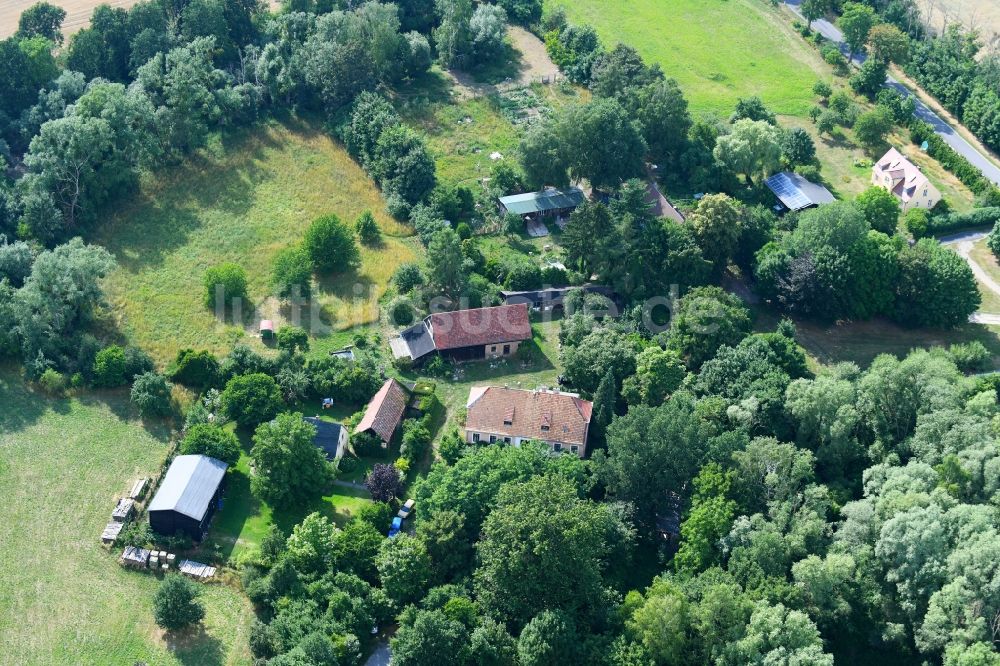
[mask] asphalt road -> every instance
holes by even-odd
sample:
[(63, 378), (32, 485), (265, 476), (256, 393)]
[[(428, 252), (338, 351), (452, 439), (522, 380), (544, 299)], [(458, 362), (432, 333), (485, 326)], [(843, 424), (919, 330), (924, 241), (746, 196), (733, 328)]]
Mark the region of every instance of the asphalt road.
[[(902, 84), (889, 76), (884, 85), (897, 90), (904, 95), (914, 99), (916, 106), (915, 115), (931, 125), (939, 136), (955, 150), (980, 170), (985, 176), (996, 184), (1000, 186), (1000, 167), (966, 140), (950, 125), (933, 111)], [(825, 19), (817, 19), (811, 26), (826, 38), (836, 43), (846, 57), (849, 50), (843, 40), (843, 35), (837, 27)], [(785, 4), (804, 21), (799, 6), (802, 0), (785, 0)], [(864, 62), (865, 54), (855, 54), (851, 62), (858, 67)]]

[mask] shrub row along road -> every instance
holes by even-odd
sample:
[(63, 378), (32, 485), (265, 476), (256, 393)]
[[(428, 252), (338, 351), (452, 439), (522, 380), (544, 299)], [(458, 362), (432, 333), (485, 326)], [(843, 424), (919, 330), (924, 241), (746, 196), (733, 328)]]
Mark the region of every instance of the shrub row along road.
[[(985, 176), (996, 184), (1000, 186), (1000, 168), (987, 156), (962, 137), (955, 129), (939, 116), (902, 84), (890, 76), (886, 81), (885, 85), (898, 91), (902, 94), (913, 98), (916, 105), (915, 115), (932, 126), (936, 134), (942, 137), (948, 145), (979, 169)], [(818, 19), (812, 23), (812, 27), (829, 40), (836, 43), (845, 56), (850, 52), (843, 40), (843, 35), (837, 27), (825, 19)], [(785, 4), (805, 22), (799, 6), (802, 0), (785, 0)], [(855, 54), (851, 63), (859, 67), (864, 61), (864, 54)]]

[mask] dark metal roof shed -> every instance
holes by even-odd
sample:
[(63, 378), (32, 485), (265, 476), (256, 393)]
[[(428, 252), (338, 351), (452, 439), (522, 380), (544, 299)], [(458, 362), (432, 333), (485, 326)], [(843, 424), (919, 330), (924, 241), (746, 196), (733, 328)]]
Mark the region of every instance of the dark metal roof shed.
[(173, 511), (200, 521), (204, 518), (216, 492), (223, 479), (228, 466), (222, 461), (203, 455), (183, 455), (175, 458), (171, 464), (156, 494), (148, 507), (148, 511)]
[(328, 459), (333, 460), (336, 458), (338, 451), (342, 426), (337, 423), (324, 420), (317, 417), (304, 417), (304, 420), (312, 425), (316, 428), (316, 435), (313, 439), (314, 444), (325, 452)]

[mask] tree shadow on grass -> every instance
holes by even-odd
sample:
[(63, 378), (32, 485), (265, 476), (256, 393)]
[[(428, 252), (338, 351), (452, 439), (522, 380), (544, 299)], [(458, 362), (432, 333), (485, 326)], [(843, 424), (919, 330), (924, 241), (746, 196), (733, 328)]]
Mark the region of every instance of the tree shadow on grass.
[(164, 638), (168, 648), (180, 662), (186, 666), (221, 666), (225, 660), (225, 654), (221, 641), (207, 632), (202, 624), (182, 631), (165, 633)]
[[(249, 128), (218, 136), (216, 143), (186, 158), (180, 164), (163, 169), (157, 176), (156, 186), (150, 192), (126, 195), (109, 204), (105, 210), (114, 216), (113, 223), (104, 225), (95, 233), (95, 239), (113, 252), (121, 265), (133, 273), (147, 267), (161, 265), (168, 254), (187, 243), (191, 233), (203, 225), (201, 214), (206, 211), (220, 212), (235, 219), (246, 214), (254, 205), (253, 191), (259, 185), (276, 175), (264, 166), (267, 150), (282, 148), (282, 142), (269, 131), (267, 124), (260, 124)], [(285, 125), (297, 132), (309, 131), (311, 124), (300, 120), (289, 120)]]
[(228, 561), (248, 520), (260, 512), (260, 503), (251, 491), (249, 475), (239, 469), (233, 469), (227, 474), (222, 508), (213, 519), (208, 538), (200, 545), (199, 550), (224, 561)]
[(13, 365), (7, 366), (0, 365), (0, 405), (3, 409), (0, 415), (0, 435), (22, 431), (34, 424), (50, 410), (63, 415), (70, 411), (70, 398), (53, 398), (45, 395), (27, 385), (20, 373), (20, 369)]
[(433, 105), (440, 103), (450, 103), (454, 86), (452, 81), (439, 69), (435, 68), (395, 89), (391, 97), (403, 118), (411, 122), (427, 122), (433, 120), (434, 110)]

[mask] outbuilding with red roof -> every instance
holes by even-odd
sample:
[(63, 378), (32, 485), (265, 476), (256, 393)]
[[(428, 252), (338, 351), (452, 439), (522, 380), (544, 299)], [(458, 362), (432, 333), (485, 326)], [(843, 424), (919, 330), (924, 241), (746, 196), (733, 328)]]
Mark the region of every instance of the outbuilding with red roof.
[(389, 342), (397, 359), (405, 357), (416, 360), (435, 351), (453, 361), (459, 361), (500, 358), (515, 354), (520, 344), (532, 337), (528, 305), (523, 303), (509, 305), (436, 313), (428, 316), (420, 323), (404, 331)]

